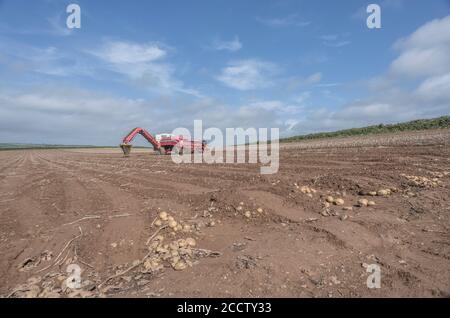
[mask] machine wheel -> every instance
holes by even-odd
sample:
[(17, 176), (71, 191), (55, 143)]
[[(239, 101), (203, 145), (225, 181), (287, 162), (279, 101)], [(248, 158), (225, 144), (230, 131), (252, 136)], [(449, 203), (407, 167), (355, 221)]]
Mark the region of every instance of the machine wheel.
[(172, 148), (172, 152), (174, 152), (174, 153), (179, 155), (183, 155), (183, 149), (184, 151), (183, 147), (180, 148), (176, 146)]

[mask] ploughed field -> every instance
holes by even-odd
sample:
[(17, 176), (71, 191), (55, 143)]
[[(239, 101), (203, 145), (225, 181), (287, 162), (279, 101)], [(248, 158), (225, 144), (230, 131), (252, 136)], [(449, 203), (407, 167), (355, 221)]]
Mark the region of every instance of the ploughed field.
[[(389, 135), (305, 141), (281, 145), (279, 173), (261, 176), (259, 164), (174, 164), (169, 156), (154, 155), (151, 151), (135, 151), (125, 159), (119, 149), (0, 151), (0, 294), (5, 297), (320, 297), (378, 297), (409, 296), (444, 297), (450, 295), (450, 129)], [(367, 280), (372, 263), (380, 268), (380, 288), (367, 288)]]

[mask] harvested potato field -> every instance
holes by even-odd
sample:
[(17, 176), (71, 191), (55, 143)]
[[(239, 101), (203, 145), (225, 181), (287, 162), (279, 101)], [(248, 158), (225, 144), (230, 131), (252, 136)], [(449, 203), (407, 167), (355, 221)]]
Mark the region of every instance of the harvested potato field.
[[(441, 297), (450, 295), (450, 130), (431, 131), (281, 144), (280, 167), (278, 174), (261, 176), (258, 164), (174, 164), (170, 157), (143, 150), (133, 152), (126, 159), (119, 149), (0, 151), (0, 294), (5, 297), (334, 297)], [(375, 264), (379, 269), (379, 289), (367, 283)], [(71, 284), (79, 284), (78, 288), (70, 288)]]

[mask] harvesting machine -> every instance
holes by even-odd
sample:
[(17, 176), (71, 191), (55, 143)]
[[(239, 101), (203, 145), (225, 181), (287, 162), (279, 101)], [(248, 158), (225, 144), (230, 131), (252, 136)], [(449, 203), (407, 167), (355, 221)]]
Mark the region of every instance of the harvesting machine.
[(206, 146), (206, 142), (204, 140), (200, 141), (194, 140), (190, 140), (185, 138), (181, 135), (165, 134), (156, 135), (155, 137), (147, 131), (145, 129), (137, 127), (132, 130), (124, 137), (121, 145), (120, 146), (125, 156), (127, 156), (130, 154), (132, 145), (130, 144), (131, 142), (137, 134), (141, 135), (153, 146), (154, 150), (160, 154), (171, 154), (172, 150), (180, 154), (181, 154), (185, 151), (189, 151), (192, 153), (195, 151), (203, 152)]

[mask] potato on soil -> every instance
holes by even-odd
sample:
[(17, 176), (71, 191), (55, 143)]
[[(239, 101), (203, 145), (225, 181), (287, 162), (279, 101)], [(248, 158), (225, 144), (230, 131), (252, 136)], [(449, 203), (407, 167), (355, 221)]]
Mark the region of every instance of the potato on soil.
[(168, 219), (168, 215), (167, 212), (163, 211), (159, 213), (159, 218), (164, 221), (166, 221)]
[(188, 246), (187, 245), (187, 244), (185, 239), (182, 239), (178, 240), (178, 245), (180, 248)]
[(311, 189), (307, 186), (302, 186), (300, 189), (301, 192), (305, 194), (308, 193), (308, 194), (311, 193)]
[(196, 245), (196, 240), (193, 238), (189, 238), (191, 237), (185, 239), (187, 245), (193, 247), (197, 246)]
[(382, 190), (378, 190), (377, 193), (378, 196), (388, 196), (390, 194), (390, 190), (386, 189), (380, 189)]
[(168, 222), (168, 224), (170, 228), (175, 229), (177, 227), (178, 223), (176, 221), (172, 220)]
[(358, 201), (358, 206), (363, 207), (364, 207), (368, 206), (368, 202), (370, 202), (366, 199), (361, 199), (359, 200)]
[(177, 262), (173, 265), (173, 268), (178, 271), (183, 270), (187, 268), (187, 264), (183, 261), (179, 261)]

